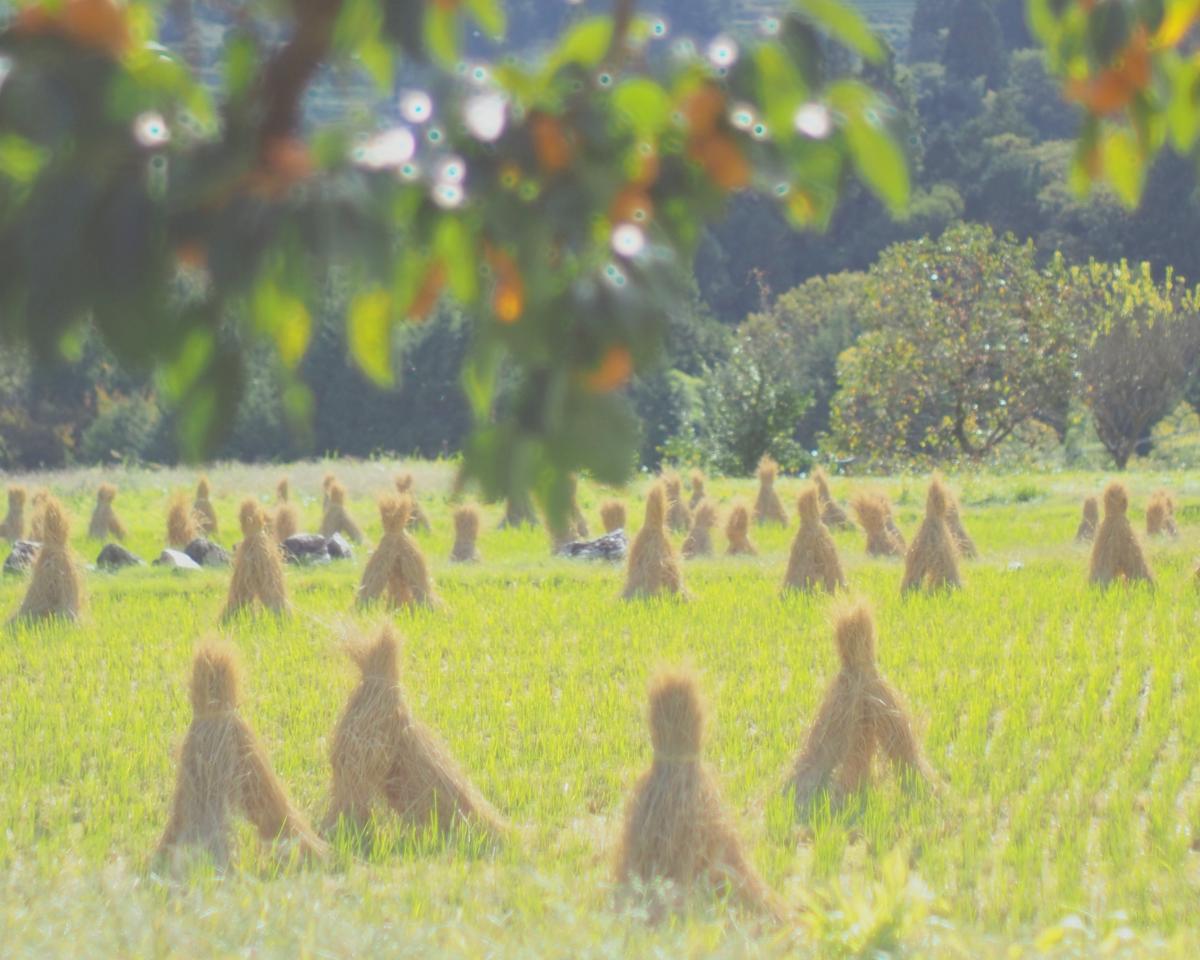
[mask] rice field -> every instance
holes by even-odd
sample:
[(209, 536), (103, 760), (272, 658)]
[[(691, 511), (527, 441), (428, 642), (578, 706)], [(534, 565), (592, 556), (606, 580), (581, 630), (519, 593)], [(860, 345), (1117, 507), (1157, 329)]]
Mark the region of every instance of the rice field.
[[(1131, 515), (1139, 531), (1151, 490), (1171, 487), (1181, 500), (1179, 541), (1148, 543), (1156, 585), (1098, 591), (1086, 585), (1087, 550), (1071, 544), (1083, 494), (1099, 492), (1106, 478), (1095, 474), (950, 477), (983, 557), (967, 564), (961, 593), (899, 597), (900, 562), (866, 558), (859, 531), (835, 533), (851, 592), (874, 607), (881, 672), (904, 694), (937, 777), (933, 787), (904, 787), (878, 766), (873, 784), (842, 804), (821, 803), (800, 818), (780, 791), (837, 662), (828, 597), (780, 596), (788, 544), (793, 528), (799, 480), (777, 484), (793, 518), (792, 530), (751, 528), (759, 556), (687, 561), (689, 601), (620, 602), (621, 570), (550, 557), (545, 531), (496, 529), (502, 509), (487, 506), (479, 544), (483, 562), (471, 568), (448, 563), (452, 532), (448, 466), (409, 464), (434, 530), (416, 537), (429, 560), (445, 609), (390, 615), (403, 637), (401, 679), (415, 714), (436, 730), (482, 791), (514, 825), (512, 836), (495, 849), (466, 833), (447, 840), (400, 828), (381, 811), (374, 844), (366, 849), (340, 836), (327, 864), (283, 865), (240, 827), (234, 869), (224, 876), (199, 866), (183, 876), (152, 869), (152, 856), (165, 824), (175, 777), (175, 757), (191, 717), (187, 682), (192, 654), (205, 638), (225, 636), (238, 648), (246, 675), (243, 714), (263, 740), (295, 804), (319, 822), (329, 800), (329, 738), (358, 673), (341, 650), (345, 638), (372, 631), (387, 615), (353, 611), (366, 551), (344, 565), (287, 570), (294, 617), (243, 617), (217, 629), (229, 572), (150, 569), (87, 574), (90, 602), (83, 622), (0, 631), (0, 957), (448, 957), (817, 956), (817, 957), (1195, 957), (1200, 952), (1200, 594), (1191, 574), (1200, 551), (1200, 481), (1181, 474), (1133, 474)], [(722, 901), (694, 900), (683, 914), (652, 924), (614, 898), (613, 861), (628, 789), (651, 762), (645, 715), (646, 687), (659, 666), (690, 664), (711, 707), (706, 754), (752, 861), (794, 913), (779, 926)], [(332, 468), (348, 487), (350, 512), (376, 543), (382, 530), (372, 497), (390, 486), (395, 463), (305, 464), (287, 468), (228, 467), (210, 471), (225, 546), (236, 540), (237, 509), (245, 493), (268, 502), (286, 471), (305, 529), (320, 523), (320, 476)], [(88, 562), (101, 545), (84, 537), (95, 489), (102, 478), (120, 488), (114, 506), (129, 529), (128, 546), (147, 560), (163, 547), (169, 494), (192, 487), (195, 474), (168, 471), (91, 472), (14, 479), (50, 485), (74, 514), (73, 545)], [(892, 498), (901, 528), (911, 537), (923, 508), (924, 479), (832, 480), (842, 501), (861, 486), (882, 489)], [(754, 498), (752, 481), (711, 481), (722, 506)], [(17, 609), (25, 583), (10, 576), (0, 580), (0, 618)], [(581, 505), (594, 530), (600, 503), (615, 494), (581, 484)], [(622, 495), (640, 524), (640, 486)]]

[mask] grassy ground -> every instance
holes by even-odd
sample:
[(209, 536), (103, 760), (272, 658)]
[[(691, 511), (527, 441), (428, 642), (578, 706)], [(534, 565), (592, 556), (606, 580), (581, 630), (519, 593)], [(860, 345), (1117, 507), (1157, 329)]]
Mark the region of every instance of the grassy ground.
[[(1200, 855), (1190, 848), (1200, 826), (1200, 595), (1191, 579), (1200, 508), (1200, 481), (1172, 474), (1132, 476), (1136, 525), (1147, 492), (1165, 483), (1182, 495), (1181, 541), (1149, 546), (1159, 586), (1098, 592), (1085, 586), (1086, 552), (1071, 545), (1081, 495), (1103, 485), (1100, 475), (953, 478), (984, 559), (968, 564), (966, 590), (951, 596), (899, 598), (899, 564), (865, 558), (859, 533), (836, 535), (853, 592), (870, 597), (878, 614), (881, 665), (915, 712), (940, 789), (907, 794), (885, 776), (845, 807), (798, 823), (778, 789), (835, 666), (828, 598), (780, 598), (788, 532), (754, 531), (761, 557), (699, 561), (686, 569), (693, 602), (619, 603), (621, 571), (550, 559), (542, 531), (495, 531), (499, 510), (488, 509), (478, 568), (451, 567), (447, 469), (416, 466), (435, 532), (422, 536), (446, 609), (396, 617), (406, 639), (402, 678), (412, 703), (517, 828), (499, 851), (481, 852), (466, 837), (445, 845), (383, 825), (380, 841), (365, 859), (343, 844), (324, 868), (281, 868), (244, 832), (233, 876), (158, 877), (148, 866), (167, 813), (177, 747), (190, 719), (185, 682), (192, 650), (215, 629), (228, 575), (214, 570), (186, 576), (153, 569), (87, 577), (91, 600), (85, 623), (0, 632), (0, 956), (503, 956), (760, 955), (993, 957), (1059, 955), (1196, 956)], [(798, 913), (794, 923), (774, 928), (724, 905), (699, 903), (682, 919), (654, 927), (612, 907), (611, 861), (626, 792), (651, 757), (643, 716), (646, 684), (657, 666), (687, 661), (697, 667), (713, 711), (707, 753), (756, 865)], [(228, 630), (246, 666), (246, 716), (259, 732), (298, 804), (317, 820), (326, 805), (328, 740), (355, 673), (338, 648), (345, 630), (369, 630), (381, 618), (350, 613), (363, 555), (347, 567), (288, 572), (296, 617), (241, 620)], [(166, 498), (189, 474), (137, 472), (115, 476), (132, 549), (150, 559), (162, 546)], [(231, 543), (240, 496), (272, 491), (280, 471), (237, 467), (213, 471), (224, 542)], [(391, 464), (338, 465), (370, 539), (380, 532), (370, 497), (389, 483)], [(98, 473), (44, 477), (76, 514), (76, 548), (90, 561), (100, 546), (82, 538)], [(318, 524), (321, 464), (288, 469), (308, 527)], [(901, 526), (911, 535), (923, 496), (921, 480), (878, 482), (898, 502)], [(24, 584), (9, 577), (0, 582), (0, 616), (16, 609)], [(608, 492), (584, 486), (582, 504), (591, 523)], [(752, 495), (749, 483), (716, 482), (720, 499)], [(843, 499), (864, 481), (834, 481)], [(780, 481), (789, 501), (800, 482)]]

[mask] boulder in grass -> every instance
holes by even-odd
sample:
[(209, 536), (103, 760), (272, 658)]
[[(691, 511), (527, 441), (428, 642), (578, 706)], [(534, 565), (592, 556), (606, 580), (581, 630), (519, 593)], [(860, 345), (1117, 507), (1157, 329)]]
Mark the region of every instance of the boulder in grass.
[(593, 540), (568, 542), (558, 549), (558, 555), (576, 559), (593, 560), (612, 562), (621, 562), (626, 558), (628, 551), (628, 540), (624, 531), (620, 529)]
[(340, 533), (336, 533), (327, 539), (327, 551), (331, 560), (352, 560), (354, 555), (352, 546)]
[(164, 549), (158, 559), (154, 561), (154, 565), (177, 570), (201, 570), (200, 565), (187, 554), (183, 552), (170, 549)]
[(145, 565), (142, 560), (120, 544), (110, 543), (104, 546), (97, 557), (96, 564), (97, 568), (107, 571), (116, 571), (127, 567)]
[(183, 551), (188, 556), (197, 564), (202, 567), (222, 567), (230, 565), (231, 561), (230, 554), (219, 545), (203, 537), (199, 537), (191, 541)]
[(11, 551), (3, 566), (3, 573), (9, 575), (19, 575), (28, 572), (34, 563), (41, 544), (33, 541), (18, 540), (13, 543)]
[(300, 533), (286, 538), (281, 544), (285, 560), (290, 563), (303, 564), (319, 564), (329, 562), (330, 557), (327, 538), (318, 534)]

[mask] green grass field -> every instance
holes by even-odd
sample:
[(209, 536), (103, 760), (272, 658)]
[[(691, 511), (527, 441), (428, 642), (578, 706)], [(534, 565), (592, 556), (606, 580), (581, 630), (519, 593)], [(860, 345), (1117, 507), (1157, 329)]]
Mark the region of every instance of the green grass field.
[[(1159, 586), (1098, 592), (1085, 586), (1086, 551), (1071, 545), (1081, 496), (1102, 487), (1101, 475), (953, 477), (984, 558), (966, 565), (966, 589), (950, 596), (899, 598), (900, 564), (865, 558), (860, 533), (836, 535), (853, 593), (870, 598), (878, 615), (880, 665), (914, 710), (939, 787), (907, 793), (885, 774), (845, 806), (798, 822), (779, 787), (836, 664), (829, 625), (834, 599), (779, 596), (789, 531), (755, 530), (759, 558), (703, 560), (686, 567), (692, 602), (620, 603), (621, 570), (550, 558), (544, 531), (495, 531), (499, 510), (489, 507), (480, 544), (485, 562), (470, 570), (449, 565), (448, 467), (415, 466), (435, 532), (422, 536), (446, 609), (394, 616), (405, 638), (402, 679), (415, 712), (438, 731), (476, 782), (515, 825), (514, 837), (497, 850), (481, 851), (465, 837), (446, 844), (384, 824), (369, 856), (341, 843), (326, 866), (280, 868), (245, 829), (231, 875), (158, 876), (149, 868), (173, 788), (175, 754), (190, 719), (186, 685), (192, 651), (216, 630), (228, 573), (181, 575), (155, 569), (87, 576), (91, 602), (83, 624), (6, 630), (0, 644), (0, 956), (513, 957), (761, 955), (974, 957), (1198, 955), (1200, 806), (1200, 593), (1192, 579), (1200, 517), (1200, 480), (1173, 474), (1131, 476), (1136, 526), (1148, 491), (1165, 484), (1181, 495), (1181, 540), (1148, 546)], [(627, 790), (651, 758), (644, 716), (646, 684), (658, 666), (688, 662), (698, 669), (713, 717), (706, 752), (754, 862), (797, 915), (779, 927), (720, 903), (697, 902), (686, 915), (655, 926), (613, 906), (612, 859)], [(363, 552), (348, 566), (288, 572), (295, 617), (241, 620), (227, 631), (245, 666), (245, 709), (298, 805), (317, 821), (327, 804), (329, 736), (357, 673), (338, 648), (347, 629), (369, 630), (383, 618), (351, 613)], [(190, 474), (134, 472), (115, 476), (132, 549), (150, 559), (161, 549), (168, 491), (190, 485)], [(241, 495), (272, 492), (280, 468), (213, 470), (223, 541), (230, 544)], [(393, 464), (336, 465), (371, 540), (380, 532), (371, 496), (389, 486)], [(100, 547), (82, 538), (99, 473), (43, 477), (74, 511), (77, 550), (90, 562)], [(834, 482), (843, 500), (859, 485), (881, 486), (895, 499), (901, 526), (911, 536), (923, 501), (922, 479)], [(308, 529), (318, 525), (321, 463), (288, 469)], [(17, 609), (24, 583), (8, 576), (0, 584), (0, 617)], [(750, 482), (716, 481), (712, 491), (726, 502), (753, 492)], [(593, 527), (606, 492), (584, 485), (581, 502)], [(783, 479), (781, 490), (791, 502), (801, 482)]]

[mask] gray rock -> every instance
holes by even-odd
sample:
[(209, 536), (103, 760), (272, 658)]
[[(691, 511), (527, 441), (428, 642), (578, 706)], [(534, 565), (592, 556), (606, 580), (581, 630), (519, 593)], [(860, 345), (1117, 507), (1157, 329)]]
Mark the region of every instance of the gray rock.
[(3, 566), (3, 574), (18, 575), (26, 573), (32, 566), (35, 560), (41, 544), (33, 541), (18, 540), (13, 543), (11, 551)]
[(194, 540), (182, 551), (201, 567), (221, 567), (228, 566), (231, 562), (230, 554), (219, 545), (205, 538), (201, 537)]
[(619, 562), (625, 559), (628, 551), (628, 540), (623, 530), (618, 530), (590, 541), (574, 541), (566, 544), (559, 548), (558, 555), (576, 559), (599, 560), (610, 562)]
[(192, 558), (185, 553), (171, 549), (164, 549), (153, 565), (166, 567), (178, 570), (199, 570), (202, 568)]
[(353, 549), (347, 540), (344, 539), (340, 533), (336, 533), (331, 537), (327, 539), (327, 551), (330, 559), (339, 560), (349, 560), (353, 559)]
[(330, 560), (328, 542), (326, 538), (318, 534), (301, 533), (288, 537), (281, 544), (286, 562), (301, 564), (326, 563)]
[(97, 568), (108, 571), (115, 571), (126, 567), (144, 565), (144, 561), (119, 544), (109, 543), (104, 546), (97, 557), (96, 564)]

